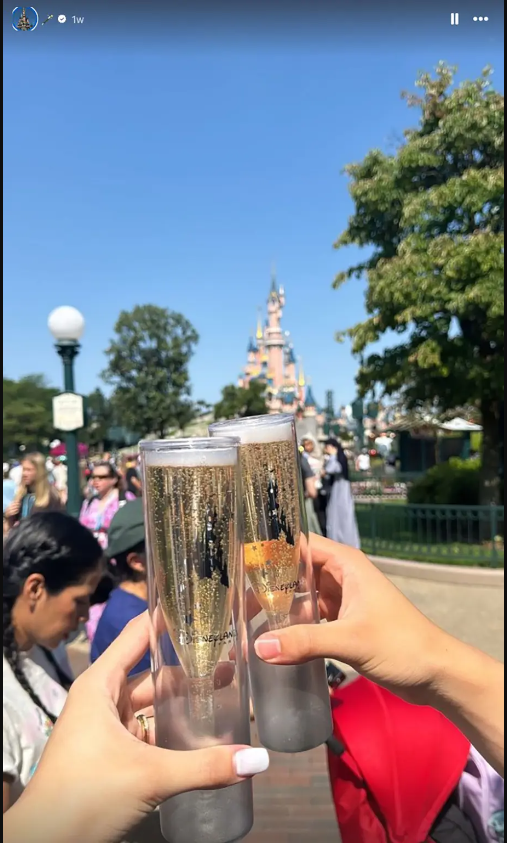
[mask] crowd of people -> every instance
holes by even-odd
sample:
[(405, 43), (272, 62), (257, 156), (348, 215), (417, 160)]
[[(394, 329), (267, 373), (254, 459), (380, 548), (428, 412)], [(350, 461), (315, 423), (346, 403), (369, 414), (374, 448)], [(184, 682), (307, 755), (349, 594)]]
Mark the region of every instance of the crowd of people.
[(350, 481), (349, 460), (341, 443), (336, 438), (328, 438), (321, 447), (312, 433), (306, 433), (301, 438), (301, 464), (305, 490), (306, 510), (310, 531), (355, 548), (360, 548), (360, 538), (355, 513), (354, 501)]
[[(3, 673), (4, 756), (3, 779), (4, 832), (8, 843), (54, 842), (84, 839), (81, 825), (89, 819), (86, 843), (120, 842), (141, 817), (170, 796), (188, 790), (228, 786), (268, 769), (267, 752), (249, 747), (206, 747), (182, 754), (156, 748), (149, 720), (152, 715), (153, 690), (150, 678), (147, 570), (141, 480), (134, 457), (118, 463), (107, 454), (84, 467), (83, 502), (79, 520), (65, 514), (66, 482), (63, 460), (50, 464), (40, 454), (26, 455), (18, 466), (4, 465)], [(264, 635), (255, 643), (258, 656), (269, 663), (292, 664), (323, 656), (347, 663), (362, 675), (416, 705), (433, 706), (458, 726), (487, 764), (503, 801), (503, 704), (503, 665), (446, 635), (424, 618), (360, 551), (347, 457), (340, 443), (331, 437), (321, 446), (310, 434), (301, 439), (301, 462), (314, 565), (324, 626), (296, 627)], [(66, 654), (66, 643), (81, 630), (89, 639), (91, 667), (75, 682)], [(477, 830), (477, 843), (495, 841), (486, 828)], [(57, 791), (58, 810), (47, 808)]]

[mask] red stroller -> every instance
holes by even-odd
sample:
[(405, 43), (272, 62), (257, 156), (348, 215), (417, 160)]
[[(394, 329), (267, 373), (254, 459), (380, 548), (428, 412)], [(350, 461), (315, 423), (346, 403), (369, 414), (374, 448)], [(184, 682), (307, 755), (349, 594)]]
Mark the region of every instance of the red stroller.
[(365, 679), (360, 679), (345, 687), (333, 691), (334, 738), (328, 743), (330, 776), (335, 806), (343, 843), (466, 843), (476, 843), (477, 838), (469, 821), (462, 813), (454, 796), (468, 758), (471, 744), (444, 716), (431, 709), (409, 705)]

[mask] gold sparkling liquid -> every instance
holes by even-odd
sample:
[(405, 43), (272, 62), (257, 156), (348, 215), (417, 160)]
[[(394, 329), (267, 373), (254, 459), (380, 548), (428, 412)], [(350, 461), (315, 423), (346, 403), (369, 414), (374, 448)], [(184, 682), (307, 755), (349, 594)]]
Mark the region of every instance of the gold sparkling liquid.
[(267, 612), (288, 615), (291, 609), (295, 591), (298, 585), (297, 579), (299, 564), (299, 539), (295, 546), (287, 544), (283, 539), (245, 544), (245, 567), (251, 585), (262, 608)]
[(148, 503), (150, 548), (161, 607), (174, 648), (190, 682), (190, 702), (202, 708), (206, 706), (206, 696), (213, 693), (213, 676), (224, 646), (232, 641), (231, 620), (237, 560), (236, 470), (234, 466), (200, 466), (196, 467), (148, 466), (146, 472), (146, 494)]
[(243, 505), (245, 528), (245, 568), (250, 583), (260, 605), (267, 613), (273, 627), (286, 625), (298, 585), (300, 535), (301, 531), (299, 508), (299, 469), (296, 459), (294, 441), (288, 440), (282, 442), (242, 445), (240, 451), (243, 492)]

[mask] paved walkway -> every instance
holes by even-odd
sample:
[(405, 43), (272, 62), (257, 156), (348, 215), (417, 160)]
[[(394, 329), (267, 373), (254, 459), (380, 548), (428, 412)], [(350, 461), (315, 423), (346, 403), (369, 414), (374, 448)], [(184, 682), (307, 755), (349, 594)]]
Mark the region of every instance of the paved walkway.
[(504, 660), (504, 588), (444, 583), (438, 583), (398, 576), (389, 577), (423, 613), (443, 628), (461, 640), (473, 645), (502, 661)]

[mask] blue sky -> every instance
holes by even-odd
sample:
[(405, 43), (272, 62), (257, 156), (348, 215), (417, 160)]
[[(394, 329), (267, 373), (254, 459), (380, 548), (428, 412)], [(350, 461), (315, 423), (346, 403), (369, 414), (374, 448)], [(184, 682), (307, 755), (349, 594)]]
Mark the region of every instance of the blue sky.
[[(5, 64), (4, 209), (4, 375), (12, 377), (42, 371), (52, 383), (60, 384), (60, 365), (46, 327), (47, 315), (58, 304), (73, 304), (85, 313), (87, 327), (77, 368), (78, 388), (85, 393), (97, 386), (107, 344), (120, 309), (150, 302), (183, 312), (202, 336), (191, 366), (195, 398), (217, 401), (222, 385), (235, 381), (245, 360), (248, 336), (269, 289), (271, 263), (275, 261), (287, 298), (284, 320), (321, 402), (327, 389), (334, 389), (337, 404), (353, 399), (356, 364), (347, 345), (336, 345), (334, 333), (359, 321), (364, 313), (364, 284), (354, 281), (337, 292), (330, 288), (335, 274), (355, 259), (353, 251), (336, 253), (332, 247), (352, 210), (342, 166), (363, 156), (373, 146), (391, 149), (415, 116), (400, 99), (400, 89), (411, 87), (418, 70), (430, 68), (443, 58), (460, 66), (460, 77), (478, 75), (486, 63), (494, 64), (499, 85), (503, 74), (503, 43), (498, 36), (458, 38), (450, 27), (440, 39), (407, 39), (406, 34), (363, 44), (360, 38), (324, 43), (257, 39), (249, 45), (235, 43), (233, 36), (163, 49), (159, 43), (115, 39), (114, 48), (98, 36), (73, 42), (54, 21), (30, 35), (4, 30)], [(42, 21), (47, 11), (38, 5)]]

